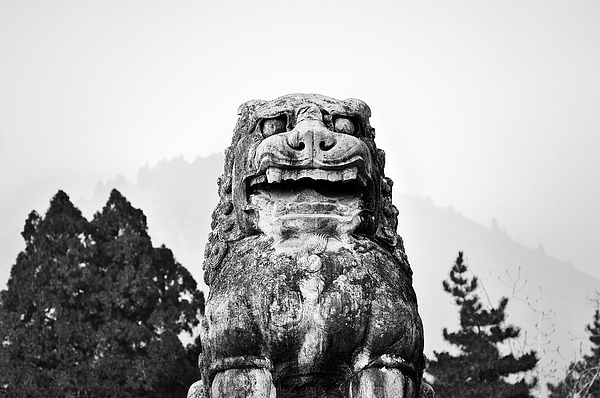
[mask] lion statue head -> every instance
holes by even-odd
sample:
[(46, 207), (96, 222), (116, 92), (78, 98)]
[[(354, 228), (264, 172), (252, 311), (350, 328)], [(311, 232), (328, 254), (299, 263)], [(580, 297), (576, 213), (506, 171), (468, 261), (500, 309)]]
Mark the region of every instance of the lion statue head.
[(271, 101), (253, 100), (242, 104), (238, 110), (239, 119), (235, 128), (231, 145), (225, 152), (225, 171), (218, 181), (220, 201), (213, 213), (212, 229), (205, 253), (205, 280), (208, 286), (219, 267), (228, 243), (261, 233), (282, 237), (298, 237), (305, 231), (342, 236), (357, 234), (371, 239), (399, 257), (402, 264), (406, 264), (402, 239), (396, 233), (398, 211), (392, 203), (392, 180), (384, 175), (385, 153), (375, 145), (375, 130), (369, 123), (370, 109), (363, 101), (356, 99), (338, 100), (318, 94), (289, 94)]

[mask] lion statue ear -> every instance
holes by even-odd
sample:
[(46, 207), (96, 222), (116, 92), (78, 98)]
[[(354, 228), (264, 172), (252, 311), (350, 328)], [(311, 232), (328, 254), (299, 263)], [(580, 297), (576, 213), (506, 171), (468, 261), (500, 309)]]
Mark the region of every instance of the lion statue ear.
[(366, 119), (370, 118), (371, 114), (371, 110), (369, 106), (363, 101), (359, 99), (353, 98), (348, 98), (344, 100), (343, 101), (347, 107), (348, 106), (356, 111), (360, 113), (363, 118)]
[(237, 114), (239, 116), (246, 113), (254, 113), (254, 109), (255, 109), (262, 106), (266, 104), (266, 101), (262, 100), (250, 100), (245, 102), (238, 107)]

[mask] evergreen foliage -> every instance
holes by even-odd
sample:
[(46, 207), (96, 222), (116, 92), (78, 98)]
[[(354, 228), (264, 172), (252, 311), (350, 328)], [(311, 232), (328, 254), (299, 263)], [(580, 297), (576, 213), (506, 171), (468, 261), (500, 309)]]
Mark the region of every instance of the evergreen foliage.
[(434, 378), (432, 385), (438, 397), (445, 398), (473, 398), (477, 397), (500, 398), (531, 398), (530, 391), (536, 382), (526, 382), (522, 376), (519, 381), (514, 382), (508, 381), (522, 373), (533, 369), (537, 363), (535, 352), (530, 352), (517, 357), (512, 354), (505, 355), (500, 352), (499, 345), (519, 336), (520, 330), (516, 327), (505, 324), (507, 298), (502, 298), (496, 308), (485, 309), (476, 293), (479, 287), (478, 278), (467, 276), (467, 268), (463, 258), (463, 253), (459, 252), (457, 259), (450, 272), (448, 280), (443, 281), (444, 290), (451, 294), (460, 310), (460, 328), (456, 333), (443, 329), (444, 339), (457, 348), (459, 352), (456, 356), (448, 352), (435, 352), (436, 359), (430, 362), (428, 371)]
[(177, 335), (190, 331), (198, 322), (197, 315), (204, 311), (204, 297), (189, 272), (175, 260), (171, 251), (165, 247), (154, 248), (147, 232), (146, 218), (141, 210), (134, 208), (118, 191), (113, 190), (105, 207), (90, 221), (86, 220), (62, 190), (53, 197), (45, 218), (32, 211), (22, 232), (26, 248), (18, 255), (5, 291), (0, 292), (0, 394), (11, 397), (182, 397), (191, 383), (199, 378), (195, 363), (199, 348), (194, 343), (184, 348)]
[(593, 317), (592, 323), (587, 326), (586, 330), (589, 334), (589, 339), (592, 344), (592, 352), (588, 355), (584, 355), (582, 359), (574, 362), (570, 364), (564, 380), (560, 381), (556, 386), (549, 384), (550, 398), (569, 398), (573, 397), (580, 398), (600, 398), (600, 309), (597, 308)]

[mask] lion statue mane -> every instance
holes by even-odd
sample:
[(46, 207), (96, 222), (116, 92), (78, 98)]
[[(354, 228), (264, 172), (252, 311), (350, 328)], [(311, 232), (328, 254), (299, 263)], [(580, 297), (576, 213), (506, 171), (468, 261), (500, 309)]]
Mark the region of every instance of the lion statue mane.
[(364, 398), (433, 396), (432, 390), (422, 379), (424, 366), (422, 325), (412, 284), (412, 275), (401, 237), (396, 234), (398, 212), (392, 203), (392, 181), (384, 175), (385, 153), (376, 147), (374, 130), (369, 124), (370, 108), (358, 99), (339, 100), (316, 94), (290, 94), (271, 101), (253, 100), (241, 105), (231, 145), (226, 151), (224, 171), (218, 182), (220, 200), (213, 213), (210, 233), (205, 252), (204, 277), (210, 289), (202, 324), (202, 353), (198, 359), (203, 379), (194, 387), (198, 397), (360, 397)]

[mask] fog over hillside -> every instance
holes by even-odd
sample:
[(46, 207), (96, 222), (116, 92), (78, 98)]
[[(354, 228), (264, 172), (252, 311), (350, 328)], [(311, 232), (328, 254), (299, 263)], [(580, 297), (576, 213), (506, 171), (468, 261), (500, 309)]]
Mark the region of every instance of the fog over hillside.
[[(98, 183), (91, 198), (82, 198), (74, 201), (88, 219), (96, 212), (100, 210), (107, 200), (111, 190), (116, 187), (135, 207), (143, 209), (148, 221), (149, 233), (155, 246), (164, 244), (173, 251), (178, 261), (188, 268), (198, 282), (202, 283), (201, 264), (203, 260), (204, 246), (210, 229), (211, 215), (218, 199), (217, 188), (217, 179), (223, 169), (223, 156), (219, 154), (194, 160), (191, 164), (181, 157), (162, 161), (153, 167), (146, 166), (140, 169), (135, 183), (128, 182), (122, 175), (105, 183)], [(207, 288), (202, 284), (203, 290)]]
[(576, 269), (545, 254), (542, 247), (535, 249), (527, 248), (515, 242), (495, 224), (490, 227), (486, 227), (469, 220), (453, 209), (436, 207), (432, 200), (397, 193), (393, 201), (400, 210), (398, 231), (404, 238), (407, 253), (414, 273), (414, 285), (417, 292), (426, 333), (426, 348), (428, 353), (444, 346), (441, 331), (445, 326), (452, 330), (458, 328), (458, 314), (451, 297), (442, 290), (441, 281), (446, 278), (458, 251), (464, 251), (471, 271), (478, 276), (485, 291), (481, 296), (496, 306), (501, 296), (511, 297), (508, 308), (508, 322), (523, 328), (522, 340), (513, 349), (537, 350), (542, 358), (542, 369), (550, 377), (553, 370), (559, 369), (559, 378), (564, 374), (560, 371), (583, 350), (588, 350), (588, 342), (584, 327), (591, 321), (594, 308), (593, 299), (600, 286), (600, 281)]
[[(453, 330), (458, 327), (458, 313), (450, 296), (442, 290), (442, 280), (446, 278), (459, 250), (464, 251), (472, 272), (479, 277), (485, 290), (484, 300), (496, 305), (501, 296), (511, 297), (508, 321), (523, 328), (523, 338), (511, 348), (517, 351), (534, 349), (541, 352), (543, 376), (550, 382), (552, 369), (559, 369), (558, 376), (562, 376), (562, 370), (582, 349), (587, 350), (587, 336), (583, 328), (591, 321), (594, 308), (590, 300), (600, 285), (600, 281), (546, 255), (541, 247), (536, 249), (527, 248), (515, 242), (495, 222), (490, 228), (473, 222), (454, 209), (437, 207), (431, 199), (411, 196), (394, 192), (394, 202), (400, 211), (399, 226), (414, 273), (414, 284), (418, 297), (426, 335), (426, 351), (428, 355), (446, 348), (442, 338), (443, 326)], [(119, 189), (135, 207), (141, 208), (148, 218), (149, 231), (155, 245), (164, 244), (173, 250), (177, 259), (192, 272), (203, 290), (201, 267), (205, 242), (210, 229), (210, 215), (217, 201), (217, 178), (222, 171), (223, 156), (219, 154), (197, 159), (190, 164), (181, 157), (160, 162), (154, 167), (147, 166), (140, 169), (136, 182), (128, 182), (122, 177), (97, 185), (92, 197), (74, 201), (88, 218), (101, 209), (113, 187)], [(465, 192), (468, 196), (477, 193)]]

